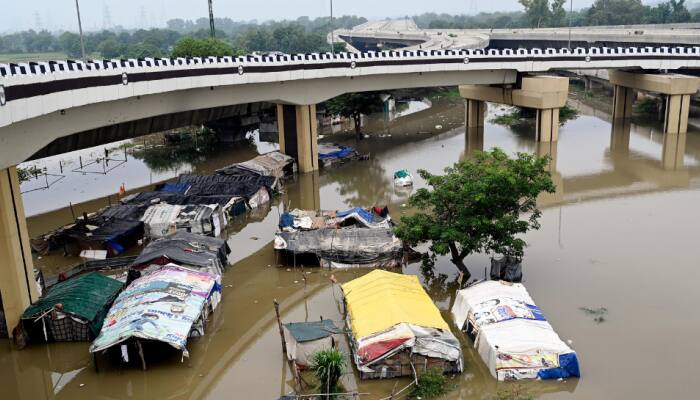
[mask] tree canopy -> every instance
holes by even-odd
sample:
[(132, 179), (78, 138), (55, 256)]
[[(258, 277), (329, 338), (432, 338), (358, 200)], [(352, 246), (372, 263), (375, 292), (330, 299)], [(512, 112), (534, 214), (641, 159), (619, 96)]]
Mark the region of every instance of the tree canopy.
[(364, 92), (362, 93), (350, 93), (342, 95), (327, 101), (325, 105), (328, 114), (333, 115), (339, 115), (348, 118), (353, 118), (355, 126), (356, 133), (359, 139), (361, 132), (361, 114), (367, 115), (376, 112), (382, 111), (383, 107), (383, 102), (380, 96), (379, 92)]
[[(464, 263), (464, 257), (476, 252), (489, 252), (522, 259), (526, 242), (520, 235), (532, 229), (538, 229), (541, 212), (536, 206), (537, 196), (543, 192), (554, 193), (555, 187), (547, 170), (548, 158), (518, 152), (514, 158), (509, 158), (500, 148), (485, 152), (478, 152), (473, 159), (463, 161), (446, 169), (444, 175), (435, 175), (419, 169), (420, 176), (426, 180), (429, 188), (420, 188), (409, 200), (409, 205), (420, 211), (415, 214), (403, 217), (395, 230), (396, 235), (409, 245), (414, 246), (421, 243), (430, 243), (430, 249), (435, 253), (442, 255), (450, 253), (454, 264), (468, 277), (470, 273)], [(521, 220), (522, 213), (528, 215)]]
[(209, 38), (199, 39), (191, 37), (186, 37), (181, 39), (176, 43), (172, 53), (172, 57), (196, 57), (219, 56), (230, 56), (234, 55), (233, 48), (228, 44), (220, 40), (213, 38)]

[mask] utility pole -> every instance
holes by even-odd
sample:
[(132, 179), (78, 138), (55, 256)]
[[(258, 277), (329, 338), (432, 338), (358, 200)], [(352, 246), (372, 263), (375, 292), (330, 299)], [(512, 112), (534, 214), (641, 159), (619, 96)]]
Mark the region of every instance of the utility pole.
[(334, 54), (334, 34), (333, 15), (333, 0), (330, 0), (330, 14), (331, 34), (331, 53)]
[(571, 50), (571, 46), (572, 28), (573, 6), (573, 0), (570, 0), (570, 5), (569, 24), (569, 29), (568, 46), (569, 50)]
[(84, 43), (82, 26), (80, 13), (79, 2), (78, 0), (75, 0), (79, 29), (80, 40), (81, 46), (82, 59), (84, 60), (86, 59), (85, 48)]
[(210, 29), (210, 35), (213, 39), (215, 36), (215, 27), (213, 11), (213, 6), (212, 1), (214, 0), (208, 0), (209, 15)]

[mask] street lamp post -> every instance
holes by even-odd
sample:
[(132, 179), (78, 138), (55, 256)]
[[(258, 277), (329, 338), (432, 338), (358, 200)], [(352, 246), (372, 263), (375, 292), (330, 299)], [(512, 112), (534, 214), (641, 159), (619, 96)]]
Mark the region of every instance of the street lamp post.
[(333, 15), (333, 0), (330, 0), (330, 14), (331, 34), (331, 53), (334, 54), (334, 34)]
[(210, 29), (210, 35), (213, 39), (215, 36), (215, 27), (213, 11), (213, 7), (212, 0), (208, 0), (209, 15)]
[(77, 16), (79, 29), (81, 48), (82, 59), (84, 60), (86, 59), (84, 42), (82, 26), (80, 13), (79, 2), (78, 0), (75, 0)]
[(569, 50), (571, 50), (571, 46), (572, 28), (573, 8), (573, 0), (570, 0), (570, 6), (569, 23), (568, 42), (568, 46)]

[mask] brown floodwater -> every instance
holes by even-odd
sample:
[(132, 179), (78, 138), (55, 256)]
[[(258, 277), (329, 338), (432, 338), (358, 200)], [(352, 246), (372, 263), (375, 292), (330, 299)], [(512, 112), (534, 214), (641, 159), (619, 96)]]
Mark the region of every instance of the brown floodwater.
[[(189, 341), (191, 358), (181, 363), (177, 355), (159, 354), (144, 372), (136, 365), (122, 366), (101, 358), (99, 374), (94, 370), (87, 343), (36, 345), (14, 352), (8, 341), (0, 341), (0, 386), (3, 399), (274, 399), (292, 390), (292, 376), (283, 358), (272, 302), (279, 301), (284, 322), (323, 318), (340, 319), (340, 289), (329, 280), (332, 274), (342, 283), (369, 271), (365, 270), (331, 271), (305, 266), (279, 266), (271, 244), (281, 204), (307, 208), (340, 208), (357, 205), (388, 204), (394, 218), (400, 219), (410, 192), (394, 189), (391, 179), (395, 170), (406, 168), (414, 173), (417, 188), (425, 185), (415, 172), (419, 167), (435, 173), (478, 150), (498, 146), (509, 152), (536, 152), (553, 156), (551, 168), (558, 191), (540, 199), (542, 229), (526, 234), (529, 245), (524, 262), (524, 283), (559, 335), (577, 351), (583, 377), (560, 382), (525, 382), (520, 389), (542, 399), (644, 398), (693, 398), (692, 378), (700, 373), (695, 357), (700, 353), (700, 320), (694, 307), (700, 303), (700, 291), (695, 288), (699, 273), (695, 243), (700, 220), (700, 133), (695, 132), (670, 138), (663, 136), (657, 122), (612, 126), (607, 112), (576, 103), (581, 115), (563, 127), (557, 144), (537, 145), (527, 128), (517, 132), (489, 123), (482, 132), (465, 133), (462, 102), (436, 102), (432, 108), (389, 121), (381, 117), (372, 118), (367, 129), (374, 137), (357, 142), (350, 133), (325, 138), (351, 144), (371, 159), (298, 177), (271, 206), (233, 222), (226, 232), (232, 251), (224, 280), (223, 302), (210, 322), (206, 336)], [(467, 339), (458, 334), (464, 345), (465, 373), (449, 379), (451, 389), (447, 399), (491, 399), (498, 391), (514, 389), (514, 385), (495, 382)], [(445, 256), (437, 258), (435, 275), (423, 276), (418, 262), (404, 267), (403, 273), (418, 274), (447, 321), (455, 293), (457, 270)], [(253, 141), (253, 147), (225, 148), (200, 160), (158, 173), (158, 178), (169, 179), (184, 169), (204, 173), (274, 147)], [(64, 178), (64, 192), (36, 191), (57, 204), (56, 210), (29, 218), (30, 229), (34, 235), (70, 220), (66, 202), (86, 201), (70, 198), (73, 183), (90, 184), (84, 177)], [(123, 180), (129, 178), (128, 190), (151, 184), (148, 165), (135, 161), (123, 168), (126, 172), (98, 176), (106, 184), (93, 198), (113, 193)], [(342, 380), (346, 388), (368, 394), (361, 398), (378, 399), (389, 395), (397, 381), (359, 381), (351, 368)], [(35, 260), (35, 265), (54, 271), (75, 261), (59, 256)], [(472, 255), (466, 261), (475, 277), (482, 277), (489, 260), (485, 255)], [(609, 310), (603, 322), (597, 322), (580, 307), (605, 307)], [(101, 198), (75, 207), (88, 211), (104, 206), (108, 200)], [(53, 210), (37, 201), (36, 210)], [(398, 380), (397, 389), (406, 385), (409, 380)]]

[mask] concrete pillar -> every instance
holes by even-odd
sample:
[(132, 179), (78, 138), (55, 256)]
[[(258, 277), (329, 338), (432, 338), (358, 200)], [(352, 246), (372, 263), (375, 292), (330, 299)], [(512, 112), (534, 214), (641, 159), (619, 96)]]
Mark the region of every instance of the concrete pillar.
[(555, 193), (548, 193), (544, 192), (539, 195), (537, 201), (539, 206), (546, 206), (561, 203), (564, 197), (564, 181), (561, 173), (559, 173), (557, 169), (558, 147), (558, 143), (555, 141), (545, 142), (541, 141), (536, 144), (536, 155), (540, 157), (549, 157), (549, 162), (547, 166), (547, 169), (555, 186)]
[(687, 132), (690, 107), (690, 94), (684, 94), (682, 95), (670, 95), (666, 96), (665, 109), (664, 132), (667, 133), (685, 133)]
[(684, 170), (684, 158), (686, 146), (686, 141), (687, 133), (667, 133), (664, 137), (662, 151), (662, 166), (664, 170)]
[(540, 109), (536, 110), (536, 140), (539, 142), (555, 142), (558, 140), (559, 128), (559, 108), (554, 108), (552, 109)]
[(481, 127), (468, 127), (465, 133), (465, 150), (462, 159), (471, 159), (477, 151), (484, 151), (484, 130), (483, 126)]
[(297, 186), (296, 190), (288, 190), (287, 204), (291, 204), (291, 209), (298, 208), (304, 210), (321, 210), (320, 191), (320, 179), (318, 170), (304, 174), (299, 174), (297, 177)]
[(460, 95), (467, 100), (467, 127), (474, 127), (479, 126), (480, 109), (476, 102), (491, 102), (510, 105), (537, 110), (537, 126), (536, 137), (538, 141), (558, 141), (559, 121), (559, 109), (565, 105), (568, 97), (569, 78), (549, 76), (537, 76), (535, 77), (523, 77), (520, 83), (520, 88), (500, 87), (477, 85), (463, 85), (459, 87)]
[(614, 85), (613, 110), (613, 119), (622, 119), (631, 118), (633, 111), (633, 97), (634, 93), (633, 89), (618, 85)]
[(610, 144), (610, 152), (614, 155), (628, 157), (629, 155), (630, 138), (631, 128), (631, 121), (628, 119), (613, 119), (612, 124)]
[(17, 324), (22, 313), (30, 304), (38, 298), (38, 292), (34, 277), (34, 271), (29, 239), (18, 177), (15, 166), (0, 171), (0, 293), (6, 321), (9, 334)]
[(664, 124), (664, 132), (669, 133), (686, 133), (690, 108), (690, 96), (696, 94), (700, 88), (700, 78), (692, 76), (676, 74), (649, 74), (609, 70), (610, 83), (616, 86), (615, 99), (615, 117), (624, 112), (619, 110), (626, 109), (628, 96), (624, 96), (622, 89), (618, 90), (617, 86), (666, 95), (666, 108)]
[(483, 127), (485, 123), (486, 114), (487, 108), (487, 104), (483, 101), (470, 99), (466, 99), (466, 103), (465, 122), (467, 128), (472, 128)]
[(316, 105), (287, 105), (277, 104), (277, 111), (280, 151), (295, 158), (298, 164), (299, 172), (304, 173), (318, 170), (319, 166), (318, 157), (318, 147), (317, 136), (318, 125), (316, 117)]

